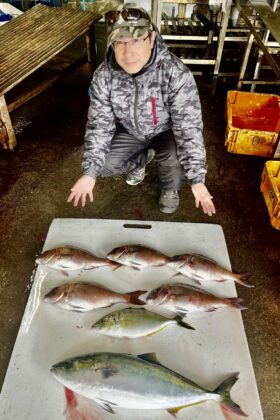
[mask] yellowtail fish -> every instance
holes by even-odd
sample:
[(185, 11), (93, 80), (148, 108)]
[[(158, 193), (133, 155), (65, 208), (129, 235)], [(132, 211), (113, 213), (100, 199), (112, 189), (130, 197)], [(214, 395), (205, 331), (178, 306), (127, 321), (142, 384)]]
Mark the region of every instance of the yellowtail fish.
[(151, 248), (140, 245), (128, 245), (115, 248), (109, 254), (108, 252), (107, 258), (120, 264), (132, 267), (139, 270), (149, 267), (154, 267), (163, 266), (170, 261), (170, 258), (163, 254)]
[(89, 252), (81, 249), (68, 246), (63, 246), (65, 247), (60, 247), (51, 249), (44, 252), (41, 256), (36, 259), (36, 264), (41, 264), (49, 268), (55, 269), (65, 273), (65, 272), (73, 270), (86, 270), (93, 269), (106, 266), (109, 266), (116, 269), (119, 265), (111, 261), (106, 258), (100, 258)]
[(167, 284), (152, 290), (146, 298), (146, 302), (151, 305), (158, 306), (181, 315), (183, 316), (189, 312), (197, 312), (201, 311), (210, 312), (222, 308), (247, 309), (241, 303), (243, 300), (237, 297), (231, 298), (220, 298), (213, 295), (200, 289), (181, 284)]
[(222, 282), (228, 280), (232, 280), (246, 287), (254, 287), (248, 280), (252, 274), (246, 273), (236, 274), (221, 267), (214, 261), (206, 257), (200, 255), (192, 254), (184, 254), (173, 257), (171, 261), (167, 263), (169, 267), (186, 276), (192, 278), (196, 283), (200, 284), (205, 281), (215, 281)]
[(140, 290), (128, 293), (118, 293), (100, 286), (88, 283), (79, 283), (67, 283), (54, 288), (44, 297), (44, 301), (48, 303), (53, 304), (62, 309), (84, 312), (100, 308), (110, 307), (118, 303), (123, 303), (135, 305), (145, 305), (145, 302), (138, 298), (147, 291), (140, 291)]
[[(144, 354), (136, 356), (127, 354), (101, 352), (82, 355), (65, 360), (52, 366), (51, 371), (54, 376), (61, 384), (82, 396), (94, 400), (108, 412), (114, 413), (114, 408), (121, 408), (145, 410), (160, 409), (165, 409), (175, 417), (179, 411), (189, 406), (197, 405), (210, 400), (215, 401), (228, 411), (243, 416), (247, 416), (241, 409), (230, 397), (230, 392), (238, 378), (239, 373), (234, 373), (223, 382), (214, 390), (210, 391), (198, 385), (186, 378), (162, 365), (156, 358), (155, 354)], [(187, 358), (186, 364), (190, 363)]]
[(153, 335), (172, 325), (177, 325), (189, 329), (195, 329), (188, 324), (183, 322), (181, 317), (177, 316), (173, 319), (169, 319), (161, 315), (148, 311), (143, 308), (126, 308), (126, 309), (115, 311), (105, 316), (95, 323), (92, 328), (95, 332), (117, 338), (136, 338)]

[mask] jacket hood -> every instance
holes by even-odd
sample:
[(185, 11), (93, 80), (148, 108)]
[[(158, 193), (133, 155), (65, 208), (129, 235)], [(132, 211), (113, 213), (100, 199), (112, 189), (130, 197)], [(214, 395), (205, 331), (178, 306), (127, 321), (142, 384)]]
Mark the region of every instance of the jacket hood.
[[(155, 68), (162, 60), (170, 57), (170, 54), (165, 44), (163, 39), (160, 34), (157, 27), (153, 24), (153, 29), (156, 33), (156, 37), (154, 46), (152, 50), (151, 56), (148, 62), (140, 72), (141, 74), (147, 71), (147, 70)], [(104, 62), (106, 67), (113, 72), (118, 71), (125, 72), (118, 64), (115, 59), (114, 52), (112, 46), (108, 46), (106, 51), (105, 58)]]

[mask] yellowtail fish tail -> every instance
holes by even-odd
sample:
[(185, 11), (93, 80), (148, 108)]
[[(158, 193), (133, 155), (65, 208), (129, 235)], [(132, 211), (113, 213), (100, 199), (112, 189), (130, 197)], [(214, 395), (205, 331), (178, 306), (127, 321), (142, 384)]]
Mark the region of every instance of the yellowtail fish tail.
[(253, 284), (248, 281), (248, 280), (251, 276), (251, 273), (243, 273), (236, 275), (236, 282), (244, 286), (249, 288), (253, 288), (254, 286)]
[(242, 301), (244, 301), (240, 298), (236, 297), (237, 298), (231, 298), (227, 299), (230, 301), (230, 306), (235, 308), (238, 309), (242, 310), (247, 309), (247, 307), (243, 305), (242, 306)]
[(127, 293), (128, 301), (128, 303), (139, 305), (144, 305), (147, 303), (140, 299), (139, 300), (139, 296), (140, 296), (147, 292), (148, 291), (140, 291), (142, 290), (138, 291)]
[(195, 330), (196, 329), (189, 324), (183, 321), (183, 317), (179, 315), (174, 318), (175, 322), (176, 321), (178, 325), (187, 329)]
[(232, 388), (238, 379), (239, 375), (239, 372), (233, 374), (218, 386), (214, 391), (214, 392), (218, 394), (222, 397), (222, 401), (220, 403), (222, 411), (226, 411), (232, 413), (245, 417), (249, 417), (248, 416), (245, 412), (244, 413), (238, 404), (231, 400), (230, 395), (231, 388)]

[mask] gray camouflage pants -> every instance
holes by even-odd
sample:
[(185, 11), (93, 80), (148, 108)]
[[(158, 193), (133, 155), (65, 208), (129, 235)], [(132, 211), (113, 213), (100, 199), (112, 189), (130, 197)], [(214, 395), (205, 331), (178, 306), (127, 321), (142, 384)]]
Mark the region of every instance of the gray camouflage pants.
[(136, 138), (123, 130), (115, 134), (110, 145), (110, 150), (106, 157), (105, 164), (100, 176), (112, 176), (126, 173), (146, 164), (147, 160), (147, 150), (153, 148), (156, 152), (154, 160), (157, 162), (159, 181), (161, 190), (167, 191), (170, 190), (180, 190), (185, 180), (184, 172), (182, 167), (178, 160), (176, 144), (172, 130), (166, 131), (156, 136), (147, 145), (147, 141)]

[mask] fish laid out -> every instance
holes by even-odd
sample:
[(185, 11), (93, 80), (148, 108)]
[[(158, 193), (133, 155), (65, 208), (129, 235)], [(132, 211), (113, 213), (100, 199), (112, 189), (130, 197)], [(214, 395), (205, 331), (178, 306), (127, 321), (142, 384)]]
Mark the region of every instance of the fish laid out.
[(239, 377), (236, 372), (218, 386), (213, 392), (201, 387), (188, 379), (162, 365), (156, 358), (154, 353), (135, 356), (126, 354), (101, 352), (83, 355), (67, 359), (52, 366), (51, 371), (57, 380), (65, 386), (81, 396), (94, 400), (108, 412), (115, 413), (112, 407), (134, 409), (165, 409), (174, 416), (182, 409), (189, 406), (199, 404), (210, 400), (215, 401), (223, 408), (230, 412), (243, 416), (247, 416), (241, 409), (230, 397), (230, 391)]
[(170, 258), (163, 254), (151, 248), (140, 245), (129, 245), (118, 247), (112, 250), (107, 256), (108, 259), (113, 261), (119, 264), (131, 267), (140, 270), (149, 267), (157, 267), (166, 265), (170, 260)]
[(67, 283), (54, 288), (44, 297), (44, 301), (48, 303), (53, 304), (62, 309), (84, 312), (100, 308), (106, 308), (118, 303), (122, 303), (136, 305), (145, 305), (145, 302), (138, 298), (139, 296), (147, 292), (140, 290), (128, 293), (118, 293), (100, 286), (83, 282), (77, 283)]
[(106, 266), (109, 266), (116, 269), (119, 265), (116, 263), (105, 258), (100, 258), (89, 252), (81, 249), (68, 246), (59, 247), (45, 251), (41, 256), (36, 259), (36, 264), (41, 264), (49, 268), (55, 269), (65, 273), (65, 272), (73, 270), (88, 270)]
[(126, 308), (126, 309), (115, 311), (105, 316), (96, 322), (91, 328), (96, 332), (105, 335), (117, 338), (136, 338), (153, 335), (158, 332), (172, 325), (177, 325), (189, 329), (195, 329), (188, 324), (183, 322), (181, 316), (177, 316), (173, 319), (170, 319), (158, 314), (156, 314), (143, 308)]
[(204, 256), (193, 254), (185, 254), (169, 257), (151, 248), (140, 245), (127, 245), (113, 249), (107, 256), (107, 258), (121, 265), (129, 266), (139, 270), (149, 267), (153, 267), (166, 266), (192, 279), (199, 284), (205, 281), (216, 281), (220, 282), (228, 280), (232, 280), (246, 287), (255, 287), (248, 280), (252, 274), (246, 273), (237, 274), (223, 268), (214, 261)]
[(173, 257), (171, 261), (167, 263), (167, 266), (186, 276), (192, 278), (196, 283), (200, 284), (205, 281), (215, 281), (222, 282), (228, 280), (233, 280), (238, 283), (246, 287), (253, 287), (255, 286), (248, 282), (248, 280), (251, 275), (250, 273), (246, 273), (236, 274), (221, 267), (214, 261), (206, 257), (200, 255), (192, 254), (184, 254)]
[(147, 303), (154, 306), (159, 306), (170, 311), (174, 312), (179, 315), (183, 316), (190, 312), (209, 312), (214, 311), (220, 308), (225, 308), (246, 309), (246, 307), (242, 305), (242, 299), (237, 297), (231, 298), (220, 298), (202, 290), (197, 288), (177, 283), (179, 284), (170, 284), (162, 285), (161, 287), (153, 289), (148, 295), (146, 299)]

